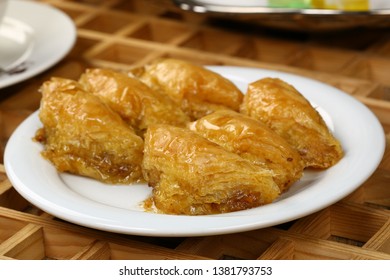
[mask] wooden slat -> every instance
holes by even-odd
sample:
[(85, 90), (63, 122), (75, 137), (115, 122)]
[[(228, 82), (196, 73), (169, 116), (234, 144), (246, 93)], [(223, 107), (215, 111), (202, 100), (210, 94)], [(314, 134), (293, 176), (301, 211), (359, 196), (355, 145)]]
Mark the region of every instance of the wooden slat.
[(384, 252), (390, 254), (390, 218), (389, 221), (378, 231), (374, 234), (371, 238), (363, 247), (373, 249), (377, 251)]
[(108, 244), (108, 243), (100, 241), (96, 241), (91, 244), (87, 246), (82, 250), (77, 253), (77, 254), (70, 259), (74, 260), (106, 260), (111, 259), (111, 255), (110, 248)]
[(271, 245), (258, 259), (261, 260), (293, 260), (294, 258), (295, 246), (293, 241), (289, 240), (281, 239), (279, 239)]
[(0, 255), (5, 255), (3, 256), (19, 259), (31, 259), (35, 260), (42, 259), (45, 257), (44, 241), (43, 240), (42, 227), (31, 224), (29, 224), (2, 243), (0, 245)]

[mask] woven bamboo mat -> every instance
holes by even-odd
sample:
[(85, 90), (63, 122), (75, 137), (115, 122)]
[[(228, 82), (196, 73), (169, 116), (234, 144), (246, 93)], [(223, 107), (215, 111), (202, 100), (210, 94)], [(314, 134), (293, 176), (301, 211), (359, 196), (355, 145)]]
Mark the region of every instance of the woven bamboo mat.
[(385, 129), (387, 147), (381, 164), (371, 177), (351, 195), (335, 204), (312, 215), (278, 226), (247, 232), (215, 236), (179, 238), (146, 237), (115, 234), (86, 228), (63, 221), (44, 212), (29, 203), (16, 192), (7, 178), (4, 167), (0, 164), (0, 259), (338, 259), (390, 259), (390, 128), (390, 28), (362, 28), (316, 33), (294, 32), (257, 27), (230, 21), (211, 19), (205, 15), (181, 11), (167, 1), (91, 0), (74, 1), (49, 0), (45, 1), (68, 14), (76, 23), (78, 30), (77, 42), (71, 53), (56, 66), (29, 80), (1, 90), (0, 99), (0, 126), (1, 154), (8, 138), (19, 123), (39, 107), (40, 95), (37, 90), (41, 83), (52, 76), (58, 76), (77, 79), (87, 66), (126, 69), (130, 66), (142, 65), (158, 57), (174, 57), (204, 64), (246, 66), (280, 70), (313, 78), (337, 87), (360, 100), (374, 112)]

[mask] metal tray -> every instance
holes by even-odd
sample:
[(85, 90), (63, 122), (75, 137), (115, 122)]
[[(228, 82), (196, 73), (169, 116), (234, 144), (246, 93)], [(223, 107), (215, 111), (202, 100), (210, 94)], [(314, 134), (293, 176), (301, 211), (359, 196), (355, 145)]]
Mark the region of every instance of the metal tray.
[[(269, 1), (245, 1), (245, 3), (239, 3), (239, 1), (232, 1), (225, 3), (226, 1), (211, 0), (207, 1), (187, 0), (173, 0), (174, 4), (183, 10), (199, 13), (207, 13), (214, 17), (240, 21), (278, 28), (310, 31), (314, 31), (343, 29), (362, 26), (376, 26), (386, 27), (390, 26), (390, 3), (377, 4), (374, 8), (362, 9), (331, 9), (313, 8), (302, 6), (272, 6), (266, 3)], [(264, 5), (255, 4), (264, 2)]]

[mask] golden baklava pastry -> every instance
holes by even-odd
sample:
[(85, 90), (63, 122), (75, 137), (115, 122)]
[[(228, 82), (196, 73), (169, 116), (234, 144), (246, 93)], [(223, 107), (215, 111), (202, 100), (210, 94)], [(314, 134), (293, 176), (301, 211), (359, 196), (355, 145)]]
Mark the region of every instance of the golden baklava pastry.
[(306, 167), (323, 168), (327, 168), (337, 163), (343, 157), (343, 151), (340, 142), (334, 137), (321, 116), (303, 95), (291, 85), (277, 78), (264, 78), (250, 84), (241, 107), (241, 112), (262, 121), (282, 137), (287, 140), (290, 145), (297, 149), (304, 161)]
[(43, 156), (54, 164), (58, 171), (71, 173), (89, 177), (108, 183), (131, 183), (142, 179), (142, 171), (143, 141), (119, 116), (97, 97), (87, 92), (76, 81), (58, 78), (52, 78), (41, 86), (42, 97), (39, 116), (44, 128), (37, 130), (35, 139), (39, 141), (44, 145)]
[(260, 121), (236, 112), (229, 110), (220, 110), (204, 117), (188, 125), (189, 129), (211, 141), (223, 147), (229, 151), (235, 153), (261, 167), (270, 169), (273, 173), (273, 177), (282, 192), (287, 190), (292, 184), (301, 178), (304, 167), (303, 162), (298, 152), (293, 148), (281, 137)]
[(231, 81), (216, 73), (201, 66), (177, 59), (160, 59), (150, 64), (132, 71), (132, 73), (138, 77), (152, 88), (163, 92), (176, 101), (189, 116), (194, 120), (217, 110), (227, 108), (238, 111), (243, 98), (243, 94)]
[(82, 75), (79, 80), (86, 90), (98, 96), (112, 108), (116, 112), (142, 136), (148, 125), (156, 123), (168, 124), (180, 126), (184, 126), (189, 121), (189, 117), (184, 113), (176, 103), (171, 100), (168, 96), (159, 94), (155, 91), (139, 80), (124, 73), (106, 69), (87, 69)]
[(195, 215), (212, 214), (236, 211), (255, 207), (272, 202), (279, 195), (280, 191), (273, 179), (270, 171), (256, 165), (234, 153), (228, 151), (218, 145), (187, 129), (166, 125), (153, 125), (148, 127), (145, 137), (145, 144), (143, 165), (144, 177), (153, 189), (152, 198), (155, 206), (161, 213)]

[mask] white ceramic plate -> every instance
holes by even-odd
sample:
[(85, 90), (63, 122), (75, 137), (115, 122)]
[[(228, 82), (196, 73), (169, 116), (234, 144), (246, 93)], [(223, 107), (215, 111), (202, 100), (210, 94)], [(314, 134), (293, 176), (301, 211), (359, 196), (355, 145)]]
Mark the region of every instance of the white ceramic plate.
[(341, 142), (346, 154), (339, 163), (326, 171), (318, 172), (305, 172), (303, 178), (277, 200), (271, 204), (253, 209), (224, 214), (204, 216), (181, 216), (157, 214), (145, 212), (140, 205), (150, 192), (150, 188), (145, 185), (121, 186), (108, 186), (93, 180), (69, 174), (59, 174), (51, 164), (40, 156), (41, 145), (30, 140), (41, 125), (36, 111), (18, 127), (9, 140), (5, 152), (5, 167), (9, 178), (18, 192), (37, 207), (62, 219), (92, 228), (121, 233), (150, 236), (193, 236), (221, 234), (252, 230), (271, 226), (293, 220), (317, 211), (334, 203), (352, 192), (359, 186), (374, 172), (384, 153), (385, 139), (383, 130), (379, 122), (369, 109), (352, 97), (332, 87), (310, 79), (285, 73), (249, 68), (214, 66), (210, 68), (233, 81), (245, 93), (248, 83), (264, 77), (278, 77), (292, 84), (314, 104), (315, 104), (336, 136)]
[[(30, 1), (11, 0), (5, 13), (5, 19), (0, 26), (0, 66), (12, 73), (0, 73), (0, 88), (6, 87), (27, 79), (40, 73), (52, 66), (59, 61), (68, 53), (75, 43), (76, 35), (76, 30), (73, 21), (63, 12), (49, 5)], [(18, 70), (25, 68), (24, 72)]]

